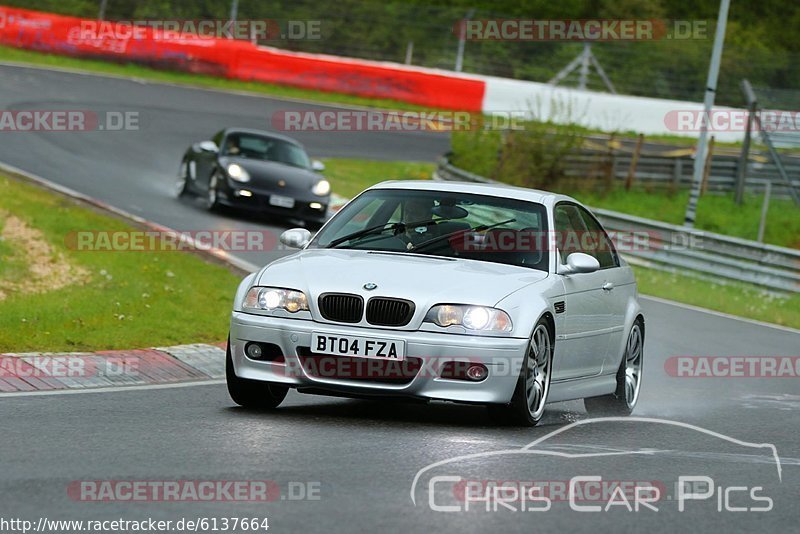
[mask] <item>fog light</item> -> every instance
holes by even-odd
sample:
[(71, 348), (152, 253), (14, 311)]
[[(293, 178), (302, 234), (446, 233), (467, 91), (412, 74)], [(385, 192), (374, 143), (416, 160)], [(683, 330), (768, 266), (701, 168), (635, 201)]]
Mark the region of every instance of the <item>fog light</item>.
[(488, 369), (484, 365), (480, 364), (474, 364), (469, 367), (466, 372), (467, 376), (470, 380), (477, 381), (482, 381), (487, 377), (488, 373)]
[(250, 343), (245, 347), (245, 351), (248, 357), (252, 359), (260, 359), (262, 355), (262, 349), (260, 345), (256, 343)]
[(252, 197), (253, 195), (253, 193), (251, 191), (247, 190), (241, 190), (237, 193), (242, 197)]
[(313, 202), (309, 204), (309, 206), (310, 208), (316, 210), (321, 210), (323, 205), (317, 202)]

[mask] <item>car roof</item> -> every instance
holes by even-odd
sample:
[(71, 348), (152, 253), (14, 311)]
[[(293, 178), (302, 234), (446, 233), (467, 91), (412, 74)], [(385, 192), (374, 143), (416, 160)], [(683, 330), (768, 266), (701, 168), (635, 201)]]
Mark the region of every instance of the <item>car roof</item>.
[(258, 135), (282, 140), (302, 147), (303, 145), (298, 141), (290, 137), (270, 131), (249, 128), (233, 127), (229, 127), (224, 129), (224, 135), (226, 136), (233, 133), (241, 133)]
[(423, 180), (404, 180), (400, 181), (387, 181), (379, 183), (368, 189), (377, 189), (424, 190), (430, 191), (459, 192), (491, 196), (503, 198), (511, 198), (544, 204), (551, 206), (560, 201), (567, 201), (581, 204), (569, 196), (546, 191), (525, 188), (499, 183), (487, 183)]

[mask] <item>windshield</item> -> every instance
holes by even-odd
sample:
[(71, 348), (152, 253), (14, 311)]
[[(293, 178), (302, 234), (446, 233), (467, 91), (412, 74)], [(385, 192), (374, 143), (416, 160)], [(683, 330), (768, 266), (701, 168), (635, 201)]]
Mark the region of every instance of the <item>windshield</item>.
[(232, 157), (239, 157), (276, 162), (302, 168), (311, 168), (310, 161), (304, 149), (298, 145), (279, 139), (248, 133), (232, 133), (227, 136), (222, 155)]
[(432, 255), (468, 259), (521, 266), (548, 271), (548, 257), (545, 237), (547, 232), (546, 211), (544, 205), (519, 200), (453, 192), (377, 189), (365, 192), (339, 212), (315, 237), (308, 248), (342, 248)]

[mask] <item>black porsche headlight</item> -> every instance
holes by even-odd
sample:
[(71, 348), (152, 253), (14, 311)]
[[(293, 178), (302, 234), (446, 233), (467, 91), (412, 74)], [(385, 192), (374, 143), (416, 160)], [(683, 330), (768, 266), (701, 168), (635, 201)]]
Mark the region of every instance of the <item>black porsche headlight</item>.
[(251, 178), (248, 172), (244, 168), (237, 164), (234, 163), (227, 166), (227, 173), (230, 178), (236, 181), (244, 183), (249, 182)]
[(313, 193), (318, 196), (327, 196), (331, 191), (331, 187), (330, 183), (326, 180), (321, 180), (316, 183), (312, 189)]

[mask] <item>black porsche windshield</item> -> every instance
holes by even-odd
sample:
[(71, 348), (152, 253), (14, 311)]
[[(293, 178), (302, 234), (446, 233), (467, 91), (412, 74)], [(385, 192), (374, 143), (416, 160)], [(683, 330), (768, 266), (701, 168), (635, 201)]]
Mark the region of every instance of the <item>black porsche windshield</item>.
[(410, 190), (377, 189), (365, 192), (344, 208), (312, 241), (310, 248), (343, 248), (432, 255), (486, 261), (528, 267), (546, 271), (548, 267), (546, 208), (541, 204), (512, 199), (452, 192)]
[(280, 139), (248, 133), (231, 133), (226, 137), (222, 153), (225, 156), (272, 161), (302, 168), (311, 168), (310, 161), (304, 149), (300, 146)]

